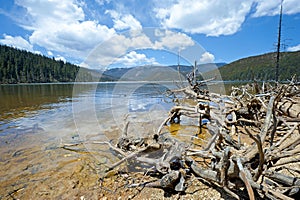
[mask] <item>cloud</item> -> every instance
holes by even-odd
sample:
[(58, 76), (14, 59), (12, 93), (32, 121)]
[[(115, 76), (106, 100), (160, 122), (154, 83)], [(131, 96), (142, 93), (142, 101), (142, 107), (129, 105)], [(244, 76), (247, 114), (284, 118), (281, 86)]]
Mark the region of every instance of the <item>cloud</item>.
[[(247, 17), (258, 17), (278, 14), (280, 1), (266, 0), (251, 0), (247, 1), (233, 0), (216, 0), (212, 1), (208, 0), (167, 0), (165, 1), (153, 0), (149, 3), (142, 3), (137, 0), (129, 0), (133, 4), (117, 3), (110, 0), (95, 0), (94, 4), (89, 1), (75, 0), (46, 0), (42, 1), (38, 0), (15, 0), (15, 4), (22, 7), (22, 16), (23, 21), (17, 20), (16, 22), (31, 33), (27, 36), (28, 41), (21, 37), (4, 38), (2, 42), (6, 41), (20, 48), (31, 50), (37, 45), (45, 48), (45, 52), (52, 51), (55, 57), (60, 55), (66, 58), (76, 59), (79, 63), (86, 58), (95, 47), (100, 44), (102, 50), (98, 49), (90, 58), (95, 57), (91, 60), (97, 60), (96, 66), (100, 65), (104, 66), (113, 62), (121, 56), (125, 56), (129, 52), (139, 49), (151, 48), (155, 50), (164, 49), (172, 50), (174, 52), (186, 49), (196, 44), (188, 34), (178, 32), (184, 31), (190, 34), (204, 34), (208, 36), (212, 36), (231, 35), (240, 30)], [(161, 30), (154, 32), (154, 36), (144, 33), (144, 29), (141, 22), (146, 23), (151, 22), (157, 23), (165, 28), (173, 28), (180, 31)], [(300, 12), (300, 5), (297, 0), (284, 0), (284, 14), (294, 14)], [(99, 21), (89, 14), (89, 10), (97, 12)], [(194, 57), (197, 58), (206, 51), (195, 51)], [(202, 59), (212, 59), (207, 54)], [(137, 11), (132, 9), (140, 6), (141, 10)], [(149, 14), (154, 12), (154, 16), (150, 16)], [(95, 9), (100, 7), (100, 11)], [(292, 49), (297, 47), (289, 47)]]
[(225, 1), (221, 0), (216, 0), (212, 1), (208, 0), (204, 0), (200, 1), (196, 0), (189, 0), (187, 1), (179, 1), (176, 3), (169, 5), (169, 7), (159, 8), (153, 9), (156, 13), (156, 17), (161, 20), (162, 25), (167, 28), (175, 28), (183, 30), (187, 32), (194, 33), (200, 33), (208, 35), (206, 36), (211, 36), (230, 35), (236, 33), (240, 28), (242, 24), (245, 20), (245, 16), (251, 11), (252, 1), (229, 0)]
[(159, 40), (155, 42), (154, 47), (156, 49), (160, 49), (165, 48), (174, 50), (178, 49), (179, 50), (185, 49), (186, 47), (194, 45), (194, 40), (193, 42), (192, 38), (185, 34), (180, 32), (176, 32), (168, 30), (163, 30), (165, 31), (159, 30), (157, 29), (155, 32), (156, 36), (160, 37), (159, 38)]
[[(280, 5), (281, 1), (267, 0), (255, 0), (256, 4), (256, 10), (254, 14), (252, 15), (253, 17), (270, 16), (278, 15), (280, 12)], [(300, 12), (300, 5), (298, 0), (284, 0), (283, 3), (283, 13), (286, 14), (295, 14)]]
[[(280, 10), (280, 1), (268, 0), (250, 0), (246, 1), (234, 0), (229, 0), (225, 1), (221, 0), (213, 0), (215, 1), (207, 0), (179, 0), (177, 1), (169, 0), (168, 3), (156, 3), (156, 6), (153, 10), (157, 19), (159, 19), (161, 25), (167, 28), (176, 28), (193, 34), (197, 33), (204, 34), (208, 36), (212, 36), (231, 35), (237, 32), (241, 29), (241, 25), (245, 22), (246, 16), (250, 14), (251, 17), (271, 16), (278, 15)], [(283, 5), (283, 14), (295, 14), (300, 12), (300, 5), (298, 0), (284, 0)]]
[(53, 56), (53, 52), (49, 51), (47, 51), (47, 55), (49, 56)]
[(124, 34), (128, 32), (124, 32), (123, 34), (117, 34), (113, 37), (108, 40), (105, 41), (99, 45), (90, 53), (85, 62), (85, 64), (93, 68), (99, 68), (103, 69), (107, 67), (118, 60), (118, 58), (119, 58), (127, 54), (127, 52), (138, 49), (142, 49), (149, 48), (153, 45), (152, 44), (150, 40), (145, 34), (141, 33), (133, 35), (128, 36)]
[(4, 39), (2, 39), (1, 38), (0, 43), (17, 48), (25, 50), (30, 51), (32, 52), (33, 50), (33, 45), (31, 44), (26, 40), (22, 37), (20, 36), (12, 37), (14, 36), (6, 35), (4, 33)]
[(111, 37), (115, 32), (115, 30), (104, 25), (99, 24), (97, 21), (85, 20), (85, 15), (81, 7), (71, 0), (64, 1), (58, 0), (47, 1), (31, 0), (17, 0), (16, 4), (26, 9), (29, 20), (22, 22), (22, 27), (33, 32), (29, 38), (31, 45), (38, 45), (45, 48), (48, 51), (55, 51), (73, 57), (84, 59), (91, 50), (98, 44)]
[[(149, 49), (158, 50), (164, 50), (177, 52), (179, 50), (186, 49), (187, 47), (195, 45), (191, 37), (187, 36), (186, 34), (167, 30), (147, 29), (142, 31), (132, 32), (130, 31), (121, 33), (116, 35), (110, 39), (100, 44), (89, 56), (85, 64), (90, 66), (94, 68), (99, 68), (103, 69), (116, 62), (121, 57), (125, 56), (124, 61), (134, 60), (134, 59), (138, 60), (137, 57), (132, 56), (142, 56), (133, 53), (128, 56), (128, 52), (134, 52), (137, 50)], [(154, 61), (150, 58), (146, 61), (150, 63)], [(141, 57), (138, 58), (141, 59)]]
[[(62, 1), (60, 0), (43, 1), (35, 0), (16, 0), (15, 2), (17, 5), (22, 7), (26, 9), (28, 14), (31, 19), (29, 26), (30, 28), (30, 24), (33, 29), (34, 29), (41, 26), (47, 26), (48, 22), (55, 22), (64, 21), (64, 23), (73, 23), (74, 21), (83, 20), (85, 16), (83, 10), (71, 0)], [(41, 22), (45, 22), (42, 25)], [(56, 27), (51, 27), (54, 28)]]
[(66, 63), (66, 60), (63, 56), (59, 55), (56, 57), (55, 56), (55, 60), (60, 61), (64, 61), (62, 62)]
[(300, 51), (300, 44), (297, 45), (292, 47), (288, 47), (287, 50), (288, 51)]
[(80, 23), (66, 24), (60, 24), (59, 28), (55, 30), (51, 30), (44, 28), (35, 30), (30, 37), (30, 41), (32, 44), (36, 44), (46, 48), (46, 49), (61, 52), (63, 53), (66, 52), (74, 57), (79, 57), (84, 59), (91, 50), (98, 44), (111, 37), (115, 33), (114, 30), (108, 28), (95, 23), (94, 21), (85, 21)]
[(203, 63), (213, 63), (215, 58), (214, 55), (208, 52), (206, 52), (202, 54), (200, 58), (200, 62)]
[(113, 27), (117, 30), (124, 30), (129, 29), (134, 30), (138, 30), (142, 29), (142, 26), (139, 21), (132, 16), (133, 15), (127, 14), (124, 15), (114, 10), (108, 10), (104, 13), (106, 13), (110, 14), (113, 19), (114, 25)]
[(127, 67), (133, 67), (139, 65), (154, 65), (158, 64), (155, 59), (156, 58), (146, 58), (148, 57), (144, 54), (138, 53), (136, 51), (132, 51), (130, 52), (124, 56), (120, 58), (116, 61), (116, 64), (121, 64), (126, 66)]
[(95, 0), (97, 4), (100, 4), (98, 5), (103, 6), (105, 4), (111, 3), (110, 2), (110, 0)]

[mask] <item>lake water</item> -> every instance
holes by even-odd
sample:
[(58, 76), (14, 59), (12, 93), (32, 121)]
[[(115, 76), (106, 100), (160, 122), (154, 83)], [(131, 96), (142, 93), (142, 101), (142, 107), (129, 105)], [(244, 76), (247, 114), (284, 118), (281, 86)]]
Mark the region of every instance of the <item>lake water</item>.
[[(73, 186), (69, 185), (64, 190), (61, 185), (68, 185), (67, 176), (74, 178), (74, 174), (78, 167), (86, 168), (87, 161), (91, 165), (97, 165), (98, 170), (105, 164), (118, 160), (105, 145), (92, 145), (77, 146), (75, 150), (68, 150), (61, 148), (64, 144), (75, 144), (84, 141), (107, 141), (116, 140), (122, 131), (126, 120), (130, 121), (129, 132), (135, 135), (143, 135), (153, 133), (167, 115), (172, 103), (163, 94), (164, 90), (175, 88), (174, 84), (170, 83), (123, 82), (121, 83), (92, 83), (60, 84), (35, 84), (13, 85), (0, 85), (0, 186), (0, 199), (20, 198), (44, 198), (43, 192), (46, 186), (52, 185), (47, 191), (54, 192), (50, 197), (58, 198)], [(84, 182), (91, 181), (86, 177), (95, 178), (96, 183), (99, 178), (99, 174), (84, 170), (80, 174), (86, 174), (85, 179), (75, 178)], [(82, 186), (82, 192), (87, 190), (86, 186)], [(73, 198), (74, 193), (66, 195)], [(53, 183), (57, 188), (53, 189)]]
[[(0, 199), (60, 199), (84, 196), (92, 198), (97, 197), (102, 193), (99, 189), (99, 177), (106, 165), (120, 160), (106, 145), (95, 144), (91, 141), (115, 141), (120, 135), (124, 129), (125, 121), (129, 121), (128, 134), (135, 136), (142, 136), (155, 133), (160, 125), (167, 116), (169, 110), (173, 105), (172, 101), (163, 94), (168, 89), (178, 88), (176, 84), (172, 82), (149, 83), (145, 82), (118, 82), (115, 83), (41, 84), (7, 85), (0, 85), (0, 156)], [(183, 124), (179, 125), (175, 124), (164, 130), (181, 139), (187, 137), (191, 140), (198, 131), (198, 124), (187, 125)], [(64, 148), (65, 144), (79, 144), (68, 148)], [(200, 138), (205, 139), (205, 134)]]
[(116, 122), (121, 119), (116, 119), (127, 113), (144, 112), (155, 109), (169, 109), (171, 104), (166, 102), (168, 99), (164, 98), (163, 92), (169, 88), (175, 88), (171, 83), (122, 83), (105, 83), (83, 84), (51, 84), (5, 85), (0, 85), (0, 135), (3, 135), (18, 131), (42, 130), (48, 132), (71, 132), (75, 135), (76, 130), (71, 130), (78, 124), (77, 130), (85, 127), (82, 121), (98, 121), (100, 126), (102, 121), (109, 120), (114, 117)]

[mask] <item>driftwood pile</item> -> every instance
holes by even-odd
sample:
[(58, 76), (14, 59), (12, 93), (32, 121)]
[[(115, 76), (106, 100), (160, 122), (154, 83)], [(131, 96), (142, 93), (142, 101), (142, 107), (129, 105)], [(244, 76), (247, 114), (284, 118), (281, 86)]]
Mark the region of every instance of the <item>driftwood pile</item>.
[[(154, 134), (143, 138), (135, 138), (127, 135), (128, 121), (125, 127), (123, 133), (115, 146), (110, 145), (122, 158), (116, 163), (110, 166), (108, 171), (116, 168), (125, 162), (129, 168), (146, 168), (145, 176), (155, 177), (154, 181), (135, 183), (127, 187), (156, 187), (177, 192), (184, 192), (188, 186), (187, 181), (193, 177), (211, 185), (222, 189), (237, 200), (245, 197), (251, 199), (294, 199), (300, 196), (300, 87), (294, 81), (287, 84), (269, 83), (254, 83), (239, 87), (233, 87), (230, 95), (221, 95), (210, 93), (201, 87), (209, 83), (205, 81), (199, 82), (192, 77), (188, 77), (189, 87), (167, 92), (171, 94), (178, 94), (181, 98), (176, 100), (177, 104), (170, 111), (168, 117)], [(185, 118), (194, 118), (199, 121), (200, 130), (206, 129), (211, 135), (204, 147), (197, 147), (178, 140), (165, 132), (165, 127), (172, 123), (179, 123)], [(188, 102), (183, 99), (190, 99)]]

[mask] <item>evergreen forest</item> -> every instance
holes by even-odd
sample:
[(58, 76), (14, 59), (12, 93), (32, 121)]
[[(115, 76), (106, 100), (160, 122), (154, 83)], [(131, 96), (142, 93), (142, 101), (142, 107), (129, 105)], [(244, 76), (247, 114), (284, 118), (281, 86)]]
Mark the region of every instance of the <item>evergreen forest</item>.
[[(53, 58), (52, 59), (42, 55), (36, 54), (23, 50), (18, 49), (3, 45), (0, 45), (0, 83), (3, 84), (31, 83), (39, 83), (62, 82), (71, 82), (75, 80), (78, 71), (80, 67), (67, 62), (66, 63), (60, 60), (58, 61)], [(86, 74), (88, 79), (89, 74)]]
[[(223, 80), (229, 80), (236, 81), (234, 80), (243, 81), (250, 81), (255, 80), (262, 81), (275, 80), (276, 55), (276, 53), (266, 53), (268, 54), (259, 55), (241, 59), (220, 67), (219, 70), (221, 74)], [(284, 52), (280, 53), (279, 72), (279, 81), (285, 81), (290, 80), (295, 75), (300, 81), (300, 50), (295, 52)]]

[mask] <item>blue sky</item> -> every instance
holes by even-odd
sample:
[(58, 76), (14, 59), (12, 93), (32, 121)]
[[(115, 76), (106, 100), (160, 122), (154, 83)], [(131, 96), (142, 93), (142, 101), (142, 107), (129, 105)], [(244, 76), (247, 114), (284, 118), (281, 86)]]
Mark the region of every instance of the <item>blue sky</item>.
[[(216, 62), (231, 62), (241, 58), (276, 51), (275, 47), (277, 40), (280, 0), (200, 0), (121, 0), (117, 1), (107, 0), (0, 0), (0, 43), (63, 60), (86, 67), (101, 69), (109, 67), (130, 67), (140, 65), (164, 65), (177, 64), (178, 53), (182, 64), (191, 64), (194, 60), (199, 63)], [(283, 7), (282, 51), (295, 51), (300, 50), (300, 5), (299, 0), (284, 0)]]

